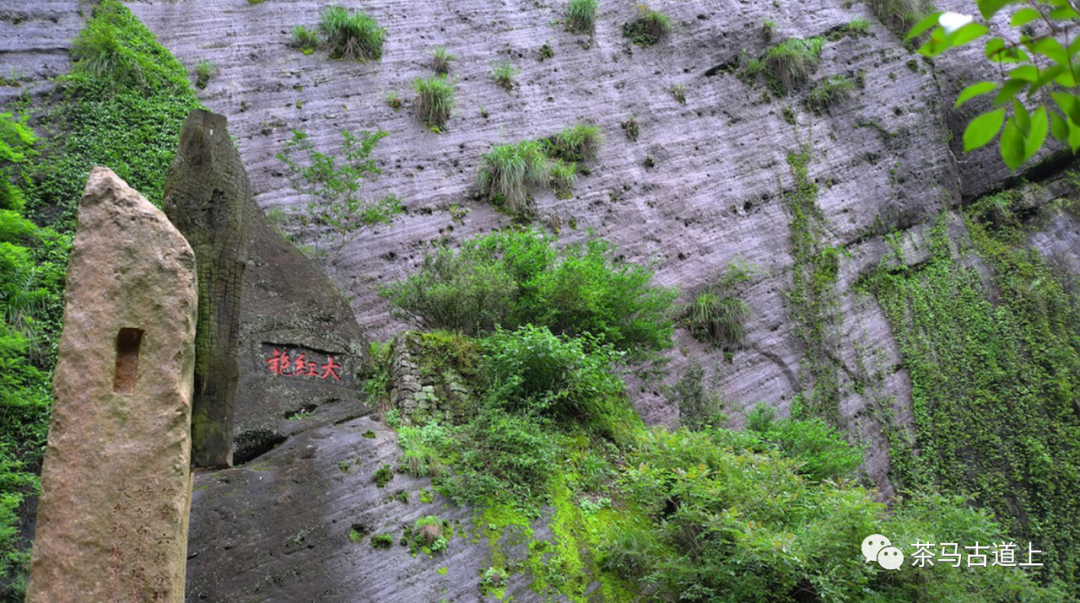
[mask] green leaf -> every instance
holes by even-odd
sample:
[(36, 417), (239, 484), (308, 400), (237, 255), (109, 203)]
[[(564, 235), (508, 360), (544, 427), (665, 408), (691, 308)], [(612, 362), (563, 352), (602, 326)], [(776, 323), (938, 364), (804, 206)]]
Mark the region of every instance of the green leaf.
[(905, 38), (906, 42), (920, 35), (938, 24), (941, 12), (936, 12), (929, 15), (920, 21), (910, 29)]
[(976, 3), (983, 17), (988, 22), (1000, 9), (1017, 0), (977, 0)]
[(1062, 117), (1055, 112), (1050, 112), (1050, 131), (1052, 136), (1059, 141), (1063, 143), (1068, 143), (1070, 130), (1069, 125), (1065, 118)]
[(1048, 119), (1046, 107), (1039, 107), (1030, 117), (1030, 128), (1028, 132), (1025, 147), (1025, 154), (1024, 161), (1026, 161), (1035, 155), (1042, 146), (1046, 138), (1048, 126)]
[(916, 51), (923, 55), (932, 58), (941, 54), (950, 47), (947, 36), (943, 28), (939, 27), (932, 32), (929, 39)]
[(1030, 50), (1047, 57), (1061, 65), (1065, 65), (1069, 64), (1069, 55), (1065, 48), (1054, 38), (1046, 37), (1025, 44)]
[(980, 82), (969, 86), (964, 89), (958, 97), (953, 108), (958, 108), (966, 101), (977, 96), (991, 92), (997, 89), (998, 85), (992, 82)]
[(1008, 75), (1011, 79), (1022, 80), (1030, 82), (1036, 82), (1039, 78), (1039, 69), (1033, 65), (1020, 66), (1009, 71)]
[(988, 33), (989, 29), (984, 25), (977, 23), (969, 23), (949, 35), (947, 40), (950, 47), (958, 47), (966, 44)]
[(1022, 80), (1007, 80), (1001, 87), (993, 102), (994, 106), (1002, 104), (1014, 98), (1020, 92), (1030, 84)]
[(1017, 100), (1013, 99), (1012, 103), (1014, 111), (1014, 116), (1013, 120), (1017, 125), (1025, 137), (1029, 134), (1031, 127), (1031, 122), (1029, 114), (1026, 108)]
[(1049, 15), (1051, 19), (1058, 20), (1067, 20), (1080, 18), (1080, 14), (1072, 8), (1068, 6), (1064, 6), (1054, 9)]
[(981, 115), (972, 120), (966, 128), (963, 136), (965, 152), (979, 148), (990, 142), (1000, 130), (1004, 121), (1005, 109), (1001, 108)]
[(1016, 124), (1014, 120), (1009, 120), (1002, 133), (1000, 141), (1000, 152), (1003, 159), (1007, 166), (1013, 171), (1024, 162), (1026, 149), (1024, 135)]
[(1063, 66), (1057, 65), (1053, 65), (1045, 69), (1040, 71), (1038, 77), (1031, 86), (1028, 92), (1029, 97), (1042, 87), (1051, 81), (1056, 81), (1056, 78), (1063, 77), (1068, 74)]
[(1060, 109), (1069, 119), (1075, 123), (1080, 122), (1080, 98), (1074, 95), (1062, 92), (1052, 92), (1051, 95)]
[(1068, 120), (1069, 132), (1069, 136), (1068, 140), (1071, 150), (1075, 153), (1080, 147), (1080, 126), (1071, 120)]
[(1033, 8), (1025, 7), (1018, 10), (1013, 16), (1010, 23), (1011, 27), (1019, 27), (1031, 22), (1043, 18), (1040, 12)]

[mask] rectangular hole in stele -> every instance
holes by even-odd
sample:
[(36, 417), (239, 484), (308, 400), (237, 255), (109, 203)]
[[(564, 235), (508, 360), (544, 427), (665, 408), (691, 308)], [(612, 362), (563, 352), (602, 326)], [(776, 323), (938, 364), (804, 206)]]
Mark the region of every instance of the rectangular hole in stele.
[(116, 362), (114, 376), (114, 392), (125, 394), (132, 392), (137, 379), (140, 348), (144, 330), (134, 328), (121, 328), (118, 333), (116, 341)]

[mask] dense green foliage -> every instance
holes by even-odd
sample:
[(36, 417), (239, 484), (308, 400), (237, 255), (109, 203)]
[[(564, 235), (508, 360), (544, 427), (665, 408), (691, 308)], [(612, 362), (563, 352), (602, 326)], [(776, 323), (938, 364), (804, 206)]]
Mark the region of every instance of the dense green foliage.
[(589, 333), (620, 350), (642, 353), (669, 347), (673, 328), (670, 307), (675, 291), (650, 286), (651, 271), (633, 264), (614, 264), (612, 246), (594, 236), (585, 243), (556, 250), (553, 239), (534, 231), (493, 233), (466, 242), (459, 251), (444, 249), (425, 257), (421, 271), (385, 289), (382, 293), (395, 306), (397, 315), (427, 328), (453, 329), (472, 335), (492, 332), (498, 327), (513, 329), (530, 324), (547, 326), (555, 333), (578, 336)]
[[(21, 601), (29, 543), (17, 537), (23, 498), (36, 491), (51, 405), (51, 376), (63, 312), (63, 282), (78, 200), (92, 166), (108, 166), (153, 202), (160, 202), (165, 175), (174, 154), (183, 120), (198, 103), (187, 78), (188, 74), (120, 2), (102, 0), (73, 46), (74, 71), (60, 80), (56, 108), (42, 118), (44, 136), (31, 151), (32, 133), (11, 115), (0, 115), (0, 308), (4, 314), (0, 326), (0, 495), (0, 582), (11, 590), (0, 589), (0, 601)], [(24, 211), (41, 224), (51, 223), (53, 228), (40, 228), (22, 217)]]
[(939, 487), (946, 492), (972, 492), (980, 505), (993, 510), (1013, 534), (1046, 552), (1047, 576), (1069, 583), (1073, 596), (1080, 596), (1080, 497), (1080, 447), (1080, 412), (1075, 404), (1080, 387), (1080, 311), (1075, 298), (1055, 278), (1036, 251), (1028, 248), (1009, 192), (980, 200), (965, 212), (974, 249), (992, 274), (989, 292), (977, 270), (956, 264), (947, 235), (944, 217), (933, 233), (931, 260), (916, 268), (881, 269), (867, 283), (888, 315), (912, 381), (915, 442), (908, 441), (899, 429), (891, 433), (889, 453), (894, 470), (907, 487)]
[[(500, 332), (471, 346), (440, 333), (430, 336), (441, 344), (425, 349), (442, 363), (460, 353), (455, 365), (475, 365), (476, 395), (464, 424), (429, 423), (399, 429), (406, 459), (422, 457), (441, 466), (434, 486), (458, 502), (480, 507), (476, 528), (492, 545), (492, 566), (481, 579), (482, 588), (497, 597), (510, 572), (528, 571), (533, 591), (570, 600), (726, 602), (812, 600), (839, 601), (1061, 601), (1060, 593), (1035, 586), (1024, 571), (1014, 568), (904, 568), (895, 573), (865, 562), (859, 553), (862, 540), (871, 533), (888, 534), (894, 543), (935, 542), (1002, 542), (1008, 538), (987, 512), (969, 509), (964, 500), (929, 494), (906, 497), (889, 513), (852, 479), (863, 456), (821, 419), (802, 421), (777, 419), (767, 407), (755, 408), (743, 433), (705, 425), (697, 432), (644, 427), (622, 393), (624, 384), (610, 369), (616, 355), (593, 343), (554, 336), (545, 329), (528, 327), (511, 332)], [(546, 507), (549, 532), (541, 538), (530, 526)], [(527, 557), (512, 562), (503, 546), (526, 543)], [(615, 433), (595, 428), (604, 424), (617, 426)]]
[(371, 155), (379, 140), (388, 135), (385, 131), (372, 132), (362, 131), (358, 135), (342, 130), (341, 158), (319, 152), (305, 132), (293, 130), (293, 137), (276, 157), (288, 166), (290, 182), (297, 192), (314, 197), (307, 205), (307, 212), (287, 216), (304, 228), (313, 228), (316, 254), (321, 254), (322, 233), (329, 230), (335, 239), (333, 249), (337, 250), (353, 239), (356, 233), (365, 227), (379, 223), (390, 223), (394, 215), (403, 211), (398, 198), (390, 193), (380, 199), (366, 199), (362, 194), (364, 184), (382, 173)]

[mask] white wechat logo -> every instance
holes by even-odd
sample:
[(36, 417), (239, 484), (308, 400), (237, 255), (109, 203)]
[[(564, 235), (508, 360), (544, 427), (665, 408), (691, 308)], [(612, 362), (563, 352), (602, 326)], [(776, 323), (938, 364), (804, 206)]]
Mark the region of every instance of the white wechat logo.
[(897, 548), (892, 546), (889, 539), (879, 534), (873, 534), (864, 539), (862, 545), (862, 552), (865, 559), (865, 563), (872, 561), (877, 561), (882, 568), (892, 570), (897, 570), (902, 566), (904, 559), (904, 553)]

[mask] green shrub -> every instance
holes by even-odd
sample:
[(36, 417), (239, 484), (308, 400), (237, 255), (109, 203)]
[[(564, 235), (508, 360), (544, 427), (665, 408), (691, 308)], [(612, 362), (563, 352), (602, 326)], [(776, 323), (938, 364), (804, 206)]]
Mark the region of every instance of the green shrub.
[[(317, 201), (310, 202), (307, 207), (310, 214), (299, 216), (300, 225), (331, 231), (337, 238), (336, 249), (341, 249), (361, 228), (379, 223), (390, 223), (394, 215), (403, 211), (399, 199), (391, 194), (377, 200), (367, 199), (361, 194), (364, 184), (381, 174), (381, 170), (370, 156), (378, 142), (387, 135), (386, 131), (353, 133), (342, 130), (343, 141), (340, 158), (318, 152), (308, 135), (302, 131), (294, 130), (293, 137), (276, 157), (288, 166), (290, 183), (297, 192), (315, 197)], [(321, 239), (317, 237), (314, 242), (318, 251)]]
[(785, 89), (790, 90), (806, 81), (811, 73), (817, 69), (824, 39), (815, 37), (807, 39), (790, 38), (767, 49), (763, 59), (764, 65), (772, 71), (782, 84)]
[(321, 44), (316, 30), (310, 29), (303, 25), (298, 25), (293, 27), (290, 38), (289, 46), (299, 49), (305, 54), (310, 54)]
[(681, 425), (692, 430), (697, 430), (712, 426), (722, 425), (727, 419), (723, 412), (723, 401), (718, 394), (706, 390), (704, 380), (704, 369), (696, 359), (691, 358), (685, 371), (673, 387), (666, 391), (667, 398), (678, 407)]
[(455, 83), (443, 77), (433, 76), (428, 78), (418, 78), (413, 83), (413, 89), (417, 92), (416, 106), (417, 114), (428, 128), (441, 129), (449, 117), (454, 105)]
[(453, 432), (452, 428), (445, 428), (435, 421), (419, 427), (404, 426), (399, 429), (399, 444), (404, 452), (400, 464), (400, 470), (416, 477), (438, 477), (444, 473), (443, 455), (449, 454), (450, 444), (448, 440)]
[(503, 206), (511, 213), (525, 213), (528, 208), (528, 187), (533, 184), (541, 184), (547, 181), (549, 169), (549, 161), (542, 144), (537, 141), (526, 140), (513, 144), (496, 145), (482, 158), (483, 164), (479, 173), (479, 181), (480, 193), (494, 203)]
[(807, 108), (818, 114), (826, 110), (837, 101), (849, 97), (854, 87), (854, 82), (845, 76), (835, 75), (817, 83), (806, 96), (805, 101)]
[(600, 145), (601, 139), (599, 128), (589, 124), (580, 124), (566, 129), (555, 135), (545, 139), (545, 152), (549, 157), (571, 163), (577, 163), (595, 160)]
[(349, 58), (361, 61), (374, 60), (381, 60), (386, 30), (364, 12), (354, 12), (350, 14), (346, 8), (339, 6), (329, 6), (322, 11), (318, 30), (325, 36), (332, 58)]
[(576, 422), (608, 438), (615, 438), (618, 426), (612, 423), (620, 414), (616, 406), (624, 401), (623, 392), (625, 386), (621, 379), (612, 373), (610, 368), (622, 356), (612, 348), (588, 336), (577, 338), (561, 338), (554, 335), (545, 327), (526, 325), (514, 331), (499, 331), (485, 341), (484, 373), (492, 385), (493, 396), (511, 411), (540, 413), (561, 423)]
[(590, 333), (624, 351), (643, 353), (669, 347), (672, 331), (671, 304), (677, 291), (650, 286), (651, 272), (635, 264), (613, 264), (614, 248), (599, 239), (555, 251), (552, 239), (533, 231), (489, 234), (466, 242), (458, 253), (446, 249), (425, 257), (421, 271), (381, 291), (395, 308), (395, 316), (432, 328), (455, 329), (473, 335), (491, 332), (498, 326), (510, 330), (529, 324), (545, 324), (555, 333), (573, 336)]
[(564, 21), (566, 28), (570, 31), (575, 33), (590, 34), (594, 32), (594, 23), (596, 10), (598, 6), (598, 0), (569, 0), (566, 9), (566, 15)]
[(198, 63), (194, 69), (194, 71), (196, 78), (195, 86), (200, 89), (205, 89), (211, 77), (218, 73), (218, 69), (216, 65), (208, 60), (204, 59)]
[(639, 8), (639, 15), (636, 20), (624, 24), (623, 33), (636, 45), (647, 47), (656, 44), (668, 35), (672, 30), (670, 18), (665, 14), (648, 8), (642, 4)]
[(503, 60), (492, 64), (492, 73), (496, 83), (506, 90), (511, 91), (514, 86), (514, 78), (521, 72), (508, 60)]
[(444, 46), (436, 46), (430, 53), (432, 58), (431, 67), (436, 74), (441, 75), (448, 75), (450, 68), (450, 62), (456, 58), (454, 55), (450, 54)]

